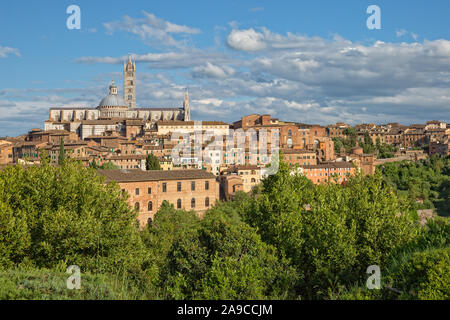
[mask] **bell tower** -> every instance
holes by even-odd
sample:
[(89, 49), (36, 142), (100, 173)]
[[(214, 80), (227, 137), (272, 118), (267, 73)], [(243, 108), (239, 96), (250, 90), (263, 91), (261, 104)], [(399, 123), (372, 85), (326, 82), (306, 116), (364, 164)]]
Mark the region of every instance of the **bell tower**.
[(184, 121), (190, 121), (190, 114), (189, 97), (188, 90), (186, 87), (185, 97), (183, 105), (184, 113)]
[(128, 108), (136, 108), (136, 62), (132, 63), (131, 58), (130, 56), (128, 62), (128, 63), (124, 64), (124, 100)]

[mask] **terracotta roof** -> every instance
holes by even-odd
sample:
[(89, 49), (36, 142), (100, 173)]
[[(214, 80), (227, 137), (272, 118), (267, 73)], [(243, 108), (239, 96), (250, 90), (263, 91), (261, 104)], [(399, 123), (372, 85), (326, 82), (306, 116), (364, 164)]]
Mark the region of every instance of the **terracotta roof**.
[(163, 146), (156, 146), (148, 145), (144, 145), (143, 148), (143, 150), (163, 150)]
[(311, 150), (299, 149), (281, 149), (279, 150), (285, 154), (311, 154), (311, 153), (315, 154), (316, 152)]
[(90, 139), (116, 139), (127, 140), (127, 138), (126, 137), (118, 136), (107, 136), (95, 135), (91, 135), (93, 136), (89, 136), (85, 138), (85, 140)]
[(27, 141), (23, 142), (20, 142), (16, 144), (16, 147), (29, 146), (45, 145), (48, 143), (41, 141)]
[(136, 154), (134, 155), (114, 155), (107, 158), (107, 159), (112, 160), (140, 160), (145, 159), (148, 157), (145, 155)]
[(69, 135), (70, 133), (69, 131), (63, 130), (57, 130), (39, 131), (33, 131), (34, 129), (30, 132), (34, 135), (48, 135), (46, 134), (53, 135)]
[(255, 165), (238, 165), (234, 167), (235, 169), (240, 170), (258, 170), (261, 168)]
[(300, 166), (305, 169), (326, 168), (351, 168), (353, 167), (353, 163), (347, 162), (334, 162), (336, 163), (331, 163), (312, 165), (306, 165)]
[(125, 182), (141, 182), (150, 181), (173, 180), (182, 180), (205, 179), (215, 179), (216, 177), (211, 173), (201, 170), (182, 170), (164, 171), (160, 170), (156, 171), (128, 170), (129, 171), (115, 170), (97, 170), (98, 174), (106, 177), (108, 181)]

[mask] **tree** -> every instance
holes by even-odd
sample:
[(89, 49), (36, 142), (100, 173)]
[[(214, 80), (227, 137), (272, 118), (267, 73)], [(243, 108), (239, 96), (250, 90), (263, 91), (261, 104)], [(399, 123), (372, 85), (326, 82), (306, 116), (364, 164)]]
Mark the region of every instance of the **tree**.
[[(428, 159), (417, 162), (404, 161), (400, 162), (387, 163), (377, 168), (382, 174), (385, 181), (395, 189), (398, 194), (404, 194), (419, 209), (432, 209), (436, 208), (439, 214), (445, 216), (450, 214), (450, 202), (449, 191), (450, 179), (449, 172), (446, 168), (450, 165), (450, 158), (441, 157), (437, 154)], [(418, 200), (422, 204), (416, 204)]]
[(277, 174), (265, 179), (261, 190), (244, 210), (244, 220), (255, 228), (266, 243), (273, 245), (290, 259), (299, 274), (300, 279), (296, 286), (298, 295), (308, 299), (324, 298), (341, 287), (349, 286), (365, 278), (367, 266), (374, 264), (383, 265), (401, 247), (415, 239), (418, 233), (418, 225), (409, 214), (411, 208), (400, 200), (383, 181), (382, 175), (364, 176), (360, 174), (350, 179), (345, 187), (333, 183), (317, 186), (311, 186), (306, 178), (292, 173), (285, 163), (280, 163), (280, 168)]
[(58, 165), (63, 165), (64, 162), (66, 157), (65, 151), (63, 138), (61, 138), (60, 145), (59, 153), (58, 158)]
[(169, 296), (176, 299), (279, 299), (294, 298), (293, 285), (296, 281), (297, 274), (284, 258), (279, 259), (275, 248), (262, 242), (260, 237), (253, 228), (240, 220), (237, 215), (230, 215), (222, 212), (220, 207), (208, 213), (200, 222), (198, 228), (193, 229), (175, 242), (168, 255), (167, 268), (168, 272), (163, 285), (169, 289)]
[(106, 272), (115, 272), (139, 269), (146, 255), (139, 234), (136, 218), (136, 213), (132, 212), (117, 183), (106, 183), (104, 178), (97, 176), (95, 170), (85, 168), (80, 164), (68, 158), (58, 167), (52, 166), (47, 158), (43, 157), (40, 165), (25, 168), (19, 165), (7, 167), (0, 172), (0, 255), (4, 258), (0, 261), (3, 266), (17, 265), (28, 261), (38, 268), (54, 268), (62, 265), (75, 264), (81, 267), (83, 271)]
[(161, 170), (160, 163), (157, 157), (152, 154), (149, 154), (146, 159), (146, 170)]
[(332, 139), (334, 143), (334, 146), (335, 154), (339, 155), (341, 151), (341, 148), (344, 147), (344, 144), (341, 139), (335, 137), (335, 138)]
[(111, 170), (119, 170), (119, 167), (117, 166), (113, 163), (111, 161), (104, 163), (100, 166), (94, 161), (96, 160), (92, 160), (89, 164), (89, 167), (94, 169)]

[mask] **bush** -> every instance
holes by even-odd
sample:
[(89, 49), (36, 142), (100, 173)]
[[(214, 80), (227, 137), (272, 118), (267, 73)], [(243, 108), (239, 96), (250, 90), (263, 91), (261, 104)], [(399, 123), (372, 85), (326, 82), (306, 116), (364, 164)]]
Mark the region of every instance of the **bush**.
[(388, 283), (392, 283), (393, 287), (403, 292), (399, 297), (401, 299), (441, 300), (446, 300), (450, 299), (450, 247), (438, 249), (432, 249), (418, 252), (414, 252), (404, 257), (395, 265), (392, 268), (387, 279)]

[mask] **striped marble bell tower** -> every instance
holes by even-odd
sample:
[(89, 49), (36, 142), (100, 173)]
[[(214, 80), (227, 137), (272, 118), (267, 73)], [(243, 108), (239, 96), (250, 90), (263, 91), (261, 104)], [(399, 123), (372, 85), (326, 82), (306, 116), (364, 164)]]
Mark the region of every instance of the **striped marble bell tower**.
[(129, 57), (128, 63), (124, 65), (124, 100), (126, 104), (129, 108), (136, 108), (136, 64), (131, 62), (131, 57)]

